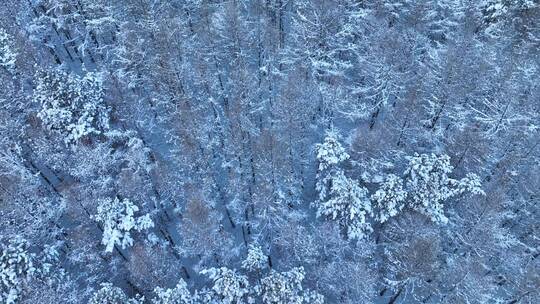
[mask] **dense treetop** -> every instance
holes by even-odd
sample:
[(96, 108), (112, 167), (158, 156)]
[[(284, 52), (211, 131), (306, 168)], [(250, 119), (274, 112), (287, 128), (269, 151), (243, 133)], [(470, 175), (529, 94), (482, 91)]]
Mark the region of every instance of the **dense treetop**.
[(0, 17), (0, 303), (189, 304), (446, 303), (540, 303), (540, 239), (539, 235), (540, 159), (540, 2), (536, 0), (254, 0), (14, 0), (3, 3)]

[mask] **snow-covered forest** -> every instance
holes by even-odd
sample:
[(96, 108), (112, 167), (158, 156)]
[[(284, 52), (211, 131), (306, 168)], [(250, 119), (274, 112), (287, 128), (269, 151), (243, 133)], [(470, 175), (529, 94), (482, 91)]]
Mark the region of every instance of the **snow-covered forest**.
[(2, 0), (0, 12), (0, 303), (181, 304), (463, 303), (540, 304), (540, 0)]

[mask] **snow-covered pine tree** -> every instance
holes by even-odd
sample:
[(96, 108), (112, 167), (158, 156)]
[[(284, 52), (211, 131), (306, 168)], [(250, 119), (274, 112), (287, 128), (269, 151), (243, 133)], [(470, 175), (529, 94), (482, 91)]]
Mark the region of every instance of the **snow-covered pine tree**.
[(130, 298), (118, 287), (114, 286), (110, 283), (102, 283), (100, 289), (95, 292), (89, 300), (88, 304), (144, 304), (144, 298), (138, 297), (134, 298)]
[(159, 287), (154, 289), (156, 296), (152, 301), (152, 303), (157, 304), (193, 304), (200, 303), (197, 293), (193, 294), (190, 292), (186, 283), (183, 279), (180, 279), (176, 286), (173, 288), (164, 289)]
[(8, 242), (7, 244), (0, 247), (0, 303), (14, 304), (19, 302), (19, 298), (28, 280), (32, 278), (36, 271), (34, 264), (34, 255), (28, 251), (28, 243), (19, 237)]
[(367, 189), (361, 186), (358, 181), (346, 176), (344, 170), (340, 167), (341, 163), (349, 158), (349, 156), (339, 141), (339, 135), (334, 131), (327, 132), (323, 143), (316, 145), (316, 153), (319, 164), (317, 176), (316, 190), (319, 192), (319, 199), (312, 204), (317, 208), (317, 216), (326, 218), (338, 222), (346, 237), (354, 240), (363, 238), (373, 231), (368, 219), (372, 214), (371, 202), (369, 198)]
[(454, 168), (450, 163), (450, 157), (446, 155), (424, 154), (416, 154), (409, 158), (409, 164), (404, 173), (406, 181), (406, 187), (408, 194), (407, 206), (427, 216), (434, 222), (444, 224), (448, 222), (448, 218), (444, 214), (444, 202), (448, 199), (457, 195), (469, 192), (473, 194), (484, 194), (480, 187), (480, 181), (477, 175), (470, 173), (463, 179), (457, 180), (449, 177)]
[(259, 271), (263, 269), (267, 266), (268, 260), (268, 256), (264, 254), (261, 248), (258, 244), (250, 244), (248, 248), (248, 253), (246, 259), (242, 263), (242, 268), (243, 268), (249, 271)]
[(128, 199), (120, 200), (117, 196), (113, 199), (106, 199), (101, 201), (98, 206), (96, 215), (94, 216), (95, 220), (103, 225), (103, 233), (102, 244), (106, 246), (105, 251), (108, 252), (112, 252), (115, 245), (119, 245), (123, 249), (130, 247), (133, 243), (133, 239), (131, 235), (132, 230), (140, 231), (152, 228), (154, 224), (149, 214), (136, 217), (135, 213), (139, 211), (139, 207)]
[(14, 47), (11, 35), (8, 34), (4, 29), (0, 27), (0, 67), (5, 68), (8, 72), (12, 74), (15, 72), (16, 64), (17, 54)]
[(371, 195), (371, 199), (374, 204), (375, 212), (375, 219), (382, 223), (386, 222), (389, 218), (397, 215), (404, 207), (406, 203), (407, 193), (403, 188), (403, 180), (395, 174), (387, 174), (375, 193)]
[(297, 267), (285, 272), (278, 272), (272, 269), (269, 275), (261, 279), (261, 283), (256, 289), (262, 298), (262, 303), (267, 304), (279, 304), (283, 303), (300, 304), (320, 304), (324, 303), (324, 298), (319, 294), (308, 289), (303, 289), (302, 284), (305, 277), (305, 272), (303, 267)]
[(219, 268), (212, 268), (201, 271), (201, 274), (207, 275), (213, 283), (211, 290), (205, 295), (206, 301), (205, 303), (214, 304), (220, 303), (227, 304), (235, 304), (246, 303), (250, 289), (249, 281), (246, 276), (239, 274), (236, 270), (223, 267)]
[(90, 72), (81, 77), (58, 70), (54, 71), (42, 71), (37, 74), (37, 84), (33, 94), (34, 101), (39, 104), (41, 108), (37, 115), (43, 122), (47, 129), (57, 132), (64, 137), (64, 141), (68, 144), (74, 144), (83, 138), (93, 135), (100, 135), (109, 128), (109, 110), (104, 101), (103, 80), (101, 74)]

